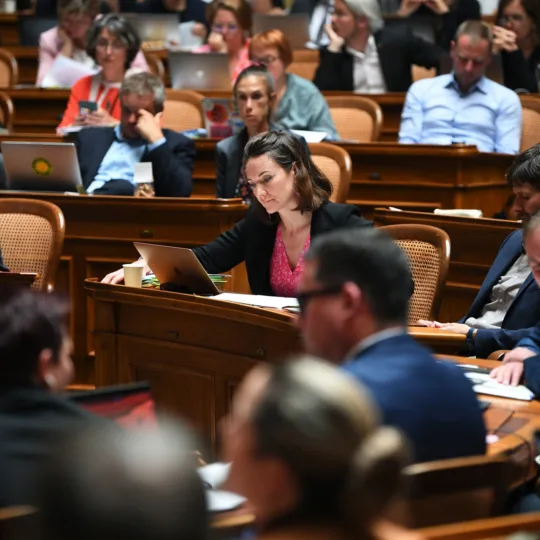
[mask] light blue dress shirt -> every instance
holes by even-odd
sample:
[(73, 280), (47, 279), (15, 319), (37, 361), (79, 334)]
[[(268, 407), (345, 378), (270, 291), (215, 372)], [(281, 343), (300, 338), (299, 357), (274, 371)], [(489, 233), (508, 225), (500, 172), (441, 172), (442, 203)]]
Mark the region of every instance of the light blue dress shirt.
[(520, 146), (522, 119), (521, 103), (516, 93), (503, 86), (483, 77), (475, 84), (467, 94), (462, 94), (452, 73), (418, 81), (411, 86), (407, 94), (402, 116), (399, 137), (399, 143), (416, 143), (449, 145), (455, 143), (476, 145), (479, 151), (513, 154), (518, 153)]
[(130, 181), (135, 186), (134, 177), (134, 165), (141, 160), (146, 151), (150, 152), (166, 142), (165, 137), (149, 145), (143, 138), (135, 139), (125, 139), (122, 135), (120, 129), (120, 125), (117, 125), (114, 130), (115, 139), (106, 154), (102, 162), (94, 179), (87, 189), (87, 193), (92, 193), (96, 190), (102, 187), (109, 181), (114, 179)]

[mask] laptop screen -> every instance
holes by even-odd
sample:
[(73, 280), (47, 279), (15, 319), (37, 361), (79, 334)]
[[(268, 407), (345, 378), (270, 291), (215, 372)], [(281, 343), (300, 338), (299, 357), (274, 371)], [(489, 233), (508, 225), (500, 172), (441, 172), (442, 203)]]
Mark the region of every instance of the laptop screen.
[(152, 397), (150, 387), (147, 382), (139, 382), (124, 385), (101, 388), (92, 391), (78, 392), (69, 395), (70, 399), (93, 414), (110, 419), (127, 428), (145, 425), (152, 425), (157, 423), (154, 401)]

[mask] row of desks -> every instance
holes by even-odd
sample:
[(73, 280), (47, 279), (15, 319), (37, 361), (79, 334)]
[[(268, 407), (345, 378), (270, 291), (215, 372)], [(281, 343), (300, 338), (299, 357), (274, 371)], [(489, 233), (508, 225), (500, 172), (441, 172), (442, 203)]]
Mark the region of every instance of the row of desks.
[[(504, 175), (514, 157), (508, 155), (479, 153), (475, 147), (469, 146), (405, 145), (395, 143), (365, 143), (359, 144), (341, 143), (342, 147), (350, 154), (352, 162), (352, 178), (348, 200), (361, 208), (368, 201), (395, 201), (394, 206), (402, 207), (402, 202), (407, 203), (406, 207), (429, 210), (437, 208), (480, 208), (488, 218), (503, 208), (510, 193)], [(215, 151), (216, 139), (197, 139), (195, 143), (197, 151), (193, 175), (193, 196), (215, 197)], [(28, 134), (0, 135), (0, 141), (32, 141), (51, 142), (61, 140), (54, 135)]]
[[(229, 228), (245, 215), (246, 208), (239, 199), (221, 200), (198, 198), (186, 199), (70, 196), (38, 193), (18, 193), (0, 192), (0, 196), (13, 198), (21, 196), (49, 201), (60, 207), (66, 219), (66, 233), (60, 268), (56, 280), (56, 289), (70, 297), (72, 305), (71, 331), (74, 342), (74, 357), (77, 363), (78, 383), (94, 383), (92, 352), (94, 348), (92, 311), (86, 301), (84, 290), (84, 280), (91, 277), (102, 277), (126, 263), (136, 259), (138, 255), (133, 245), (134, 240), (191, 248), (209, 242)], [(391, 212), (370, 207), (367, 214), (372, 215), (377, 225), (418, 222), (438, 226), (449, 234), (452, 246), (451, 262), (446, 291), (443, 298), (440, 320), (453, 321), (463, 316), (472, 302), (502, 242), (520, 224), (499, 220), (478, 220), (440, 216), (416, 212)], [(432, 346), (439, 352), (458, 353), (460, 336), (418, 328), (424, 342)], [(237, 292), (249, 292), (244, 265), (233, 270), (229, 289)]]
[[(87, 294), (92, 299), (95, 321), (95, 362), (97, 386), (127, 383), (143, 380), (149, 381), (157, 404), (168, 412), (179, 414), (190, 422), (215, 452), (217, 445), (219, 420), (230, 410), (232, 395), (244, 375), (260, 361), (278, 363), (303, 349), (298, 329), (293, 323), (296, 316), (283, 311), (263, 309), (189, 295), (152, 290), (132, 289), (119, 285), (105, 285), (88, 279), (85, 284)], [(534, 476), (535, 469), (532, 457), (532, 443), (535, 430), (540, 428), (540, 404), (482, 396), (493, 403), (485, 414), (487, 430), (497, 438), (487, 446), (489, 455), (507, 455), (515, 464), (517, 469), (512, 483), (520, 484)], [(478, 361), (483, 366), (494, 367), (496, 362)], [(459, 362), (471, 362), (466, 358), (452, 358)]]

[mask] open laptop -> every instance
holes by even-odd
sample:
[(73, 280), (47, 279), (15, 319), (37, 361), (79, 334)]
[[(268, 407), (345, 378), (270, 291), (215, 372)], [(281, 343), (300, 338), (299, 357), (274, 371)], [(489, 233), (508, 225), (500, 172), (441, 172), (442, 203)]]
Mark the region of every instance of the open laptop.
[(125, 427), (134, 427), (144, 424), (156, 424), (155, 405), (148, 382), (137, 382), (128, 384), (101, 388), (91, 391), (76, 392), (68, 394), (69, 399), (77, 403), (78, 405), (96, 415), (113, 420)]
[[(487, 67), (485, 73), (486, 78), (490, 79), (504, 86), (504, 77), (503, 73), (501, 56), (498, 54), (494, 54), (489, 65)], [(439, 74), (447, 74), (453, 72), (453, 64), (452, 59), (448, 53), (440, 57), (440, 67)]]
[(147, 42), (151, 41), (160, 42), (166, 42), (171, 41), (179, 43), (180, 41), (179, 19), (177, 14), (141, 14), (125, 13), (121, 15), (126, 18), (134, 27), (138, 34), (142, 42)]
[(174, 290), (202, 295), (213, 295), (220, 294), (219, 290), (194, 254), (191, 249), (160, 245), (134, 242), (135, 247), (157, 278), (162, 286), (170, 289), (172, 284)]
[(293, 50), (304, 49), (310, 40), (309, 29), (309, 15), (306, 13), (297, 13), (285, 15), (253, 14), (253, 35), (262, 32), (274, 29), (282, 31), (287, 38)]
[(71, 143), (12, 142), (3, 141), (1, 145), (7, 180), (7, 188), (13, 190), (38, 191), (73, 191), (84, 192), (75, 145)]
[(229, 66), (227, 54), (217, 53), (194, 53), (182, 51), (168, 51), (168, 63), (172, 89), (220, 90), (231, 90), (231, 77), (229, 71)]

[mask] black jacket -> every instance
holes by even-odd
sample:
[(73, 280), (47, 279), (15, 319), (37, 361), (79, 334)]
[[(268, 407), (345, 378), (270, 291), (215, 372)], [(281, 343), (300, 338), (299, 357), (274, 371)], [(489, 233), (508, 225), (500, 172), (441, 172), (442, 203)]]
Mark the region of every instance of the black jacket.
[[(250, 289), (253, 294), (274, 296), (270, 283), (270, 265), (278, 224), (268, 225), (262, 222), (255, 208), (251, 207), (246, 216), (231, 229), (220, 236), (210, 244), (194, 249), (195, 254), (208, 273), (225, 273), (245, 260)], [(312, 239), (321, 234), (343, 227), (371, 227), (372, 223), (359, 215), (357, 208), (351, 205), (339, 204), (328, 202), (313, 212), (310, 233)]]
[[(194, 142), (183, 135), (164, 128), (163, 133), (167, 142), (152, 151), (144, 153), (141, 162), (151, 162), (153, 167), (154, 185), (156, 196), (181, 197), (189, 197), (192, 189), (192, 173), (195, 154)], [(76, 141), (77, 152), (83, 184), (86, 188), (92, 183), (107, 152), (114, 141), (114, 128), (108, 127), (96, 127), (79, 131)]]
[[(374, 36), (377, 47), (381, 69), (386, 86), (387, 92), (406, 92), (412, 83), (411, 68), (412, 64), (428, 68), (438, 67), (443, 50), (436, 45), (427, 42), (418, 37), (414, 36), (407, 26), (398, 25), (398, 26), (384, 28), (378, 32)], [(315, 85), (322, 91), (354, 91), (353, 58), (346, 50), (345, 45), (339, 53), (330, 52), (325, 48), (320, 50), (320, 63), (314, 78)]]
[(524, 56), (521, 50), (511, 52), (501, 51), (501, 57), (504, 80), (504, 85), (513, 90), (521, 89), (533, 93), (538, 93), (538, 85), (536, 71), (538, 64), (540, 64), (540, 46), (537, 46), (527, 61)]
[(22, 387), (24, 388), (0, 389), (0, 479), (0, 507), (15, 505), (33, 505), (37, 504), (35, 485), (43, 460), (50, 456), (57, 439), (94, 420), (93, 416), (72, 403), (66, 398), (55, 395), (39, 387)]

